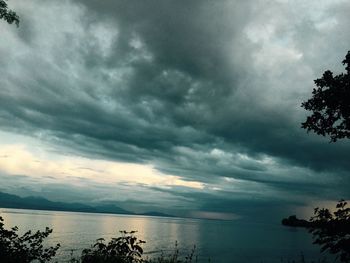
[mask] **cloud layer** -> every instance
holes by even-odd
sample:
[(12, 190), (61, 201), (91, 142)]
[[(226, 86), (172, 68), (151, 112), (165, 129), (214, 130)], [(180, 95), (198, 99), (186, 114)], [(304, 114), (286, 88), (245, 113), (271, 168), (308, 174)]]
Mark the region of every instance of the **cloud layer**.
[[(340, 62), (349, 48), (350, 35), (348, 31), (350, 4), (346, 1), (219, 1), (102, 1), (93, 0), (75, 1), (48, 1), (36, 0), (28, 2), (14, 0), (9, 4), (21, 15), (20, 29), (1, 23), (2, 39), (0, 46), (0, 105), (0, 124), (3, 131), (34, 137), (51, 144), (59, 152), (73, 156), (152, 167), (166, 178), (171, 175), (188, 184), (195, 182), (206, 187), (193, 190), (174, 185), (167, 189), (158, 189), (157, 184), (141, 186), (149, 191), (185, 198), (199, 209), (212, 210), (217, 207), (226, 212), (235, 212), (232, 207), (239, 201), (252, 199), (267, 202), (274, 200), (302, 203), (312, 199), (323, 199), (349, 198), (349, 142), (330, 143), (325, 139), (307, 133), (299, 128), (306, 115), (300, 107), (301, 102), (309, 97), (313, 86), (312, 80), (320, 76), (328, 68), (338, 72), (343, 71)], [(68, 183), (62, 176), (61, 183)]]

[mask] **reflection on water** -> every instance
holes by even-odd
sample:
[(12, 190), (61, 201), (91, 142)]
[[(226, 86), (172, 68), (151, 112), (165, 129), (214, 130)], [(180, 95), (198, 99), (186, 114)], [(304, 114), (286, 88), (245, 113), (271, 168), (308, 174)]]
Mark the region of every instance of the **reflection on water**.
[(213, 262), (237, 262), (241, 263), (248, 262), (280, 262), (282, 257), (286, 259), (297, 258), (302, 251), (308, 260), (320, 259), (319, 248), (312, 245), (311, 236), (303, 229), (292, 229), (278, 225), (249, 224), (239, 221), (231, 222), (173, 218), (166, 218), (139, 216), (59, 212), (12, 209), (0, 209), (1, 216), (5, 219), (6, 227), (19, 226), (21, 233), (30, 230), (42, 230), (47, 226), (55, 230), (46, 244), (53, 245), (59, 242), (62, 246), (58, 254), (58, 259), (69, 259), (70, 250), (75, 248), (75, 253), (79, 254), (82, 249), (89, 246), (98, 238), (102, 237), (108, 240), (116, 235), (121, 230), (138, 230), (137, 238), (148, 241), (143, 248), (151, 255), (174, 248), (175, 241), (178, 241), (180, 250), (188, 252), (196, 244), (200, 258), (211, 258)]

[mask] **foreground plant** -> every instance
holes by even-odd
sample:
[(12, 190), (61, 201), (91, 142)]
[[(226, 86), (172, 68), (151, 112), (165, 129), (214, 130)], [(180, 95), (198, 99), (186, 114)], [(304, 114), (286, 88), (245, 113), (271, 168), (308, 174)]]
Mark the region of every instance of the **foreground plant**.
[(146, 242), (138, 239), (134, 236), (135, 231), (128, 232), (126, 231), (119, 231), (122, 235), (117, 238), (112, 238), (109, 243), (105, 243), (105, 241), (103, 238), (97, 239), (96, 243), (90, 248), (83, 250), (81, 258), (81, 263), (98, 263), (102, 262), (107, 263), (138, 263), (145, 262), (142, 258), (143, 250), (141, 246)]
[(15, 23), (17, 26), (18, 28), (19, 24), (19, 18), (17, 14), (13, 11), (9, 9), (7, 4), (8, 3), (4, 2), (8, 0), (0, 0), (0, 19), (4, 19), (7, 23), (11, 24)]
[(314, 211), (314, 216), (310, 218), (311, 224), (310, 231), (313, 235), (314, 239), (314, 244), (317, 244), (321, 246), (321, 251), (327, 251), (338, 256), (336, 257), (342, 262), (350, 262), (350, 209), (345, 201), (341, 199), (336, 206), (336, 211), (332, 213), (329, 209), (324, 208), (320, 209), (316, 207)]
[(313, 113), (307, 117), (306, 121), (302, 123), (302, 127), (308, 131), (314, 131), (316, 134), (324, 136), (328, 135), (333, 143), (337, 141), (337, 140), (346, 138), (350, 140), (350, 52), (349, 50), (346, 56), (342, 63), (345, 67), (346, 72), (334, 76), (333, 72), (329, 70), (325, 71), (322, 77), (315, 80), (316, 88), (313, 88), (312, 97), (306, 101), (302, 103), (301, 107)]
[(18, 234), (18, 227), (14, 227), (9, 230), (4, 228), (4, 221), (2, 217), (0, 217), (0, 258), (1, 263), (27, 263), (35, 261), (40, 263), (49, 262), (55, 255), (60, 246), (59, 244), (53, 247), (44, 248), (43, 243), (44, 239), (48, 237), (52, 233), (52, 229), (46, 228), (45, 231), (38, 231), (32, 234), (32, 231), (28, 231), (20, 237)]
[(137, 231), (126, 232), (128, 231), (119, 231), (122, 235), (117, 238), (112, 238), (110, 242), (107, 244), (103, 238), (97, 239), (95, 244), (94, 244), (89, 248), (83, 250), (80, 258), (75, 258), (71, 255), (70, 263), (191, 263), (198, 262), (196, 256), (194, 256), (195, 250), (195, 246), (186, 257), (180, 257), (177, 242), (175, 244), (175, 248), (172, 254), (166, 255), (162, 252), (160, 256), (151, 259), (143, 257), (143, 250), (142, 245), (147, 242), (137, 239), (134, 235)]

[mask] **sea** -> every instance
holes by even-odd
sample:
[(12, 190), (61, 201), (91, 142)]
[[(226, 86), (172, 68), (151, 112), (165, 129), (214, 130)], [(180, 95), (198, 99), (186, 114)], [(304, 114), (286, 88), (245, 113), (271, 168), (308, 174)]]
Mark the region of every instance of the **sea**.
[(65, 212), (31, 210), (0, 208), (0, 215), (4, 220), (6, 228), (18, 226), (20, 233), (30, 230), (43, 230), (48, 227), (53, 229), (53, 233), (47, 238), (46, 245), (52, 246), (60, 242), (61, 246), (55, 258), (56, 262), (68, 262), (71, 256), (79, 256), (84, 248), (88, 248), (99, 238), (103, 238), (107, 241), (120, 235), (119, 231), (137, 231), (136, 237), (147, 242), (143, 245), (145, 257), (154, 258), (162, 254), (167, 255), (174, 252), (176, 244), (180, 255), (185, 257), (194, 247), (198, 262), (213, 262), (221, 263), (225, 262), (242, 263), (270, 263), (299, 261), (302, 254), (307, 262), (317, 261), (328, 256), (320, 253), (320, 246), (312, 244), (312, 236), (306, 229), (286, 227), (278, 223), (254, 223), (241, 220), (227, 221), (144, 216)]

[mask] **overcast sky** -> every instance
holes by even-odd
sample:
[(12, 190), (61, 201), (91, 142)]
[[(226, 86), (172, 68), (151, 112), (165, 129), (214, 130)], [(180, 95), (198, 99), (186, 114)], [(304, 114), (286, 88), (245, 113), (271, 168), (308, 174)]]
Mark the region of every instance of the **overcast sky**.
[(329, 144), (329, 139), (306, 133), (300, 127), (307, 114), (299, 105), (310, 96), (316, 79), (327, 69), (339, 73), (345, 70), (341, 63), (350, 47), (350, 1), (346, 0), (251, 0), (222, 1), (198, 0), (185, 1), (165, 0), (128, 1), (104, 0), (11, 0), (7, 3), (21, 18), (20, 28), (0, 22), (0, 191), (26, 196), (31, 195), (42, 196), (55, 201), (95, 203), (112, 201), (126, 209), (137, 211), (155, 210), (177, 214), (228, 218), (237, 216), (248, 217), (260, 213), (290, 213), (321, 202), (350, 198), (350, 142), (344, 140)]

